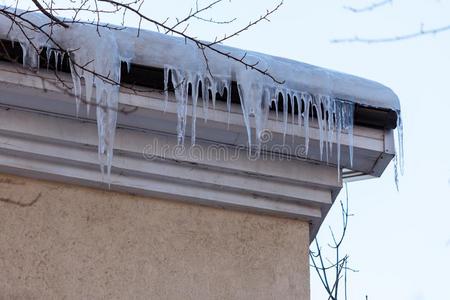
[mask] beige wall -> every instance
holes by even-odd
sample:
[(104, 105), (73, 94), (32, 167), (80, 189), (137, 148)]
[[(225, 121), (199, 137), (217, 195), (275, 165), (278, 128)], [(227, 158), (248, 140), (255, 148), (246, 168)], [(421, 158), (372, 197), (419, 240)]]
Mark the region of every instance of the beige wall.
[(34, 180), (0, 174), (0, 299), (210, 299), (309, 299), (308, 234), (308, 224), (304, 222), (140, 197), (64, 184)]

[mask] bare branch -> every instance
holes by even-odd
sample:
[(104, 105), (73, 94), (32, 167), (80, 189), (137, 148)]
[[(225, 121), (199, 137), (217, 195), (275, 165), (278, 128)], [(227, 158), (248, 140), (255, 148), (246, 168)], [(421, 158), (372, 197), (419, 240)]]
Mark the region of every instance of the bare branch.
[(424, 29), (422, 24), (420, 28), (417, 32), (415, 32), (408, 34), (390, 37), (384, 38), (361, 38), (357, 36), (350, 38), (334, 39), (329, 42), (336, 43), (365, 43), (369, 44), (380, 43), (387, 43), (400, 41), (407, 40), (423, 36), (430, 35), (435, 35), (450, 30), (450, 25), (448, 25), (441, 27), (430, 29)]
[[(326, 291), (329, 299), (334, 300), (338, 300), (339, 294), (340, 280), (344, 278), (344, 297), (347, 298), (347, 271), (357, 272), (357, 271), (348, 267), (349, 256), (347, 255), (341, 256), (340, 249), (347, 231), (348, 217), (352, 215), (348, 213), (348, 192), (347, 185), (345, 185), (346, 191), (346, 202), (340, 201), (342, 220), (343, 218), (343, 228), (339, 238), (336, 237), (334, 231), (330, 228), (330, 232), (332, 239), (332, 244), (328, 245), (330, 249), (334, 251), (334, 259), (333, 261), (327, 258), (325, 258), (317, 238), (314, 240), (315, 250), (310, 249), (310, 257), (311, 265), (315, 270), (318, 275), (320, 280)], [(327, 264), (324, 263), (326, 259)]]
[(222, 21), (211, 19), (213, 18), (208, 19), (197, 16), (194, 16), (194, 18), (208, 23), (219, 24), (221, 25), (226, 24), (230, 24), (237, 20), (237, 18), (233, 18), (229, 20), (222, 20)]
[(211, 46), (217, 44), (222, 43), (226, 40), (230, 39), (236, 36), (237, 36), (244, 31), (248, 30), (249, 28), (255, 25), (264, 20), (269, 21), (271, 21), (267, 18), (274, 13), (283, 5), (283, 1), (281, 1), (278, 5), (271, 10), (267, 10), (265, 14), (260, 16), (257, 20), (249, 22), (250, 23), (246, 26), (238, 30), (227, 36), (223, 36), (225, 37), (217, 40), (212, 43), (208, 44)]
[(112, 0), (97, 0), (100, 2), (104, 2), (119, 7), (127, 8), (127, 9), (135, 14), (141, 19), (145, 20), (157, 26), (162, 28), (168, 32), (178, 35), (188, 40), (193, 42), (203, 51), (207, 49), (242, 64), (242, 65), (270, 78), (275, 82), (279, 84), (283, 84), (285, 82), (276, 78), (267, 71), (267, 70), (260, 68), (253, 64), (245, 62), (238, 57), (234, 56), (229, 53), (214, 46), (219, 43), (229, 39), (235, 36), (244, 31), (263, 20), (268, 20), (268, 16), (272, 14), (279, 9), (279, 7), (283, 4), (282, 0), (274, 9), (267, 11), (265, 15), (261, 16), (258, 20), (251, 22), (246, 26), (236, 31), (229, 36), (216, 41), (211, 43), (201, 41), (198, 39), (185, 33), (184, 31), (180, 31), (151, 18), (143, 14), (139, 10), (122, 3)]
[(180, 25), (195, 17), (202, 12), (212, 8), (213, 7), (217, 4), (223, 1), (224, 0), (216, 0), (212, 2), (204, 7), (200, 8), (198, 6), (198, 2), (196, 2), (196, 9), (197, 10), (193, 11), (192, 7), (188, 15), (184, 18), (180, 20), (178, 20), (176, 24), (171, 27), (171, 28), (166, 30), (166, 33), (173, 32), (173, 30), (179, 26)]
[(375, 2), (367, 6), (359, 8), (355, 8), (350, 6), (344, 6), (343, 8), (350, 11), (354, 13), (360, 13), (365, 12), (372, 11), (380, 7), (384, 6), (388, 4), (392, 4), (393, 0), (382, 0), (384, 1)]
[(66, 24), (65, 24), (49, 12), (42, 6), (38, 0), (32, 0), (32, 1), (39, 10), (40, 11), (45, 15), (51, 20), (55, 22), (57, 24), (65, 28), (66, 28), (70, 27)]

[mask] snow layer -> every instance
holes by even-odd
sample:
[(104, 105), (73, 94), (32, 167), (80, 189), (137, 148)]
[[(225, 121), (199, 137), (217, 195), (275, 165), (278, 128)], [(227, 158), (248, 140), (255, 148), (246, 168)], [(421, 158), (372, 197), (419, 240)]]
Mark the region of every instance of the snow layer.
[[(293, 90), (307, 91), (313, 94), (318, 93), (376, 108), (386, 108), (396, 111), (400, 110), (399, 99), (391, 89), (383, 85), (373, 81), (288, 59), (220, 45), (216, 45), (217, 48), (239, 59), (245, 55), (245, 61), (249, 63), (258, 62), (258, 66), (262, 69), (268, 68), (269, 73), (281, 81), (285, 81), (284, 87)], [(161, 67), (165, 65), (176, 65), (187, 70), (203, 69), (205, 64), (202, 53), (195, 44), (182, 38), (170, 36), (156, 32), (141, 30), (137, 38), (137, 29), (128, 28), (120, 33), (129, 37), (125, 40), (120, 40), (119, 43), (135, 43), (135, 54), (134, 63)], [(236, 80), (236, 75), (243, 66), (239, 63), (206, 49), (210, 69), (214, 75), (231, 75)], [(262, 81), (273, 86), (273, 81), (265, 76)]]
[[(337, 161), (339, 170), (341, 134), (348, 133), (350, 148), (350, 161), (352, 162), (353, 115), (355, 103), (378, 108), (386, 108), (399, 112), (399, 151), (402, 155), (400, 106), (398, 98), (390, 89), (378, 83), (353, 76), (286, 59), (219, 45), (213, 46), (238, 58), (245, 57), (246, 62), (267, 70), (274, 77), (284, 82), (280, 85), (268, 77), (247, 68), (240, 63), (207, 49), (203, 53), (193, 42), (159, 33), (128, 28), (114, 30), (91, 25), (73, 24), (67, 29), (57, 26), (42, 26), (44, 32), (28, 29), (23, 32), (6, 17), (0, 15), (0, 37), (20, 42), (24, 55), (24, 65), (36, 68), (39, 62), (36, 50), (47, 48), (47, 58), (58, 64), (64, 55), (71, 55), (71, 70), (78, 113), (80, 102), (95, 103), (99, 138), (98, 150), (102, 173), (105, 168), (109, 178), (113, 154), (114, 137), (116, 125), (118, 104), (121, 61), (163, 68), (166, 96), (169, 78), (174, 85), (178, 120), (177, 129), (178, 143), (185, 144), (188, 102), (193, 101), (191, 143), (195, 145), (196, 133), (197, 103), (199, 99), (199, 87), (203, 87), (202, 96), (204, 118), (208, 117), (209, 94), (212, 95), (211, 103), (214, 110), (216, 93), (222, 94), (227, 90), (227, 106), (229, 112), (231, 107), (230, 87), (233, 80), (237, 82), (249, 146), (254, 146), (258, 149), (261, 144), (261, 137), (266, 126), (270, 104), (277, 103), (281, 93), (284, 114), (283, 119), (286, 134), (288, 119), (288, 106), (304, 107), (305, 111), (297, 116), (292, 115), (292, 122), (304, 130), (306, 151), (308, 152), (310, 111), (316, 111), (320, 133), (320, 156), (326, 155), (327, 162), (332, 150), (333, 141), (337, 141)], [(26, 14), (24, 22), (30, 21), (36, 25), (47, 24), (48, 20), (41, 14)], [(85, 88), (86, 99), (81, 99), (81, 87)], [(402, 168), (403, 163), (401, 154), (399, 163), (395, 162)], [(90, 100), (95, 86), (95, 100)], [(188, 98), (189, 86), (193, 94)], [(204, 58), (204, 54), (208, 57), (208, 65)], [(56, 49), (66, 49), (65, 53)]]

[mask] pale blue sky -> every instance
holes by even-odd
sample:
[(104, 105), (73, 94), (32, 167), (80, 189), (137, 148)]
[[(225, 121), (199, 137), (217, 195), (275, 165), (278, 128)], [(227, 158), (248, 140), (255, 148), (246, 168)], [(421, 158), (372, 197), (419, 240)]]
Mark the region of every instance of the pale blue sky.
[[(345, 247), (351, 258), (351, 266), (360, 271), (349, 278), (349, 299), (364, 299), (366, 293), (372, 299), (450, 299), (450, 293), (447, 286), (450, 278), (450, 134), (450, 32), (389, 44), (331, 44), (330, 39), (357, 35), (363, 37), (385, 37), (419, 30), (421, 22), (426, 27), (440, 26), (450, 24), (450, 1), (394, 0), (392, 5), (388, 5), (371, 12), (355, 14), (343, 9), (344, 5), (363, 5), (372, 1), (337, 0), (333, 1), (320, 0), (312, 1), (284, 0), (284, 5), (271, 19), (270, 23), (264, 22), (227, 43), (229, 45), (286, 57), (376, 80), (392, 88), (400, 96), (405, 127), (405, 174), (400, 179), (400, 192), (396, 192), (392, 164), (381, 178), (349, 184), (350, 208), (355, 215), (350, 221)], [(204, 39), (212, 39), (214, 35), (233, 31), (233, 27), (248, 22), (276, 4), (276, 0), (236, 1), (230, 3), (226, 2), (206, 15), (216, 19), (238, 17), (237, 23), (227, 27), (198, 25), (192, 24), (189, 31)], [(144, 7), (146, 14), (155, 16), (162, 20), (167, 16), (174, 17), (184, 17), (194, 1), (148, 1)], [(326, 233), (328, 225), (335, 226), (341, 222), (334, 208), (326, 219), (319, 236), (324, 240), (328, 239)], [(316, 275), (312, 274), (312, 299), (323, 299), (322, 288), (317, 280)], [(110, 21), (119, 22), (117, 16)], [(153, 26), (143, 25), (153, 30)]]

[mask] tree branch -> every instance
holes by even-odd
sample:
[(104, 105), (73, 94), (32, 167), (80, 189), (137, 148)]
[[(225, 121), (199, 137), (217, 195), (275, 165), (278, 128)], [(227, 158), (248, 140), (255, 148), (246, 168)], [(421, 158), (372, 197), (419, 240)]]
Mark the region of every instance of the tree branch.
[(139, 18), (147, 21), (154, 24), (158, 27), (162, 28), (167, 31), (185, 38), (187, 40), (194, 42), (201, 50), (208, 49), (216, 53), (242, 64), (246, 67), (270, 78), (275, 82), (282, 85), (284, 81), (279, 80), (269, 73), (268, 70), (257, 67), (256, 64), (248, 63), (238, 57), (236, 57), (225, 51), (218, 48), (214, 47), (215, 45), (231, 38), (246, 30), (250, 27), (258, 23), (263, 20), (268, 20), (268, 16), (272, 14), (279, 9), (279, 7), (283, 4), (283, 0), (272, 10), (267, 10), (266, 14), (260, 17), (258, 20), (251, 22), (246, 26), (236, 31), (232, 34), (216, 41), (211, 43), (202, 41), (185, 33), (185, 31), (180, 31), (153, 19), (143, 14), (139, 10), (122, 3), (112, 0), (98, 0), (99, 2), (103, 2), (108, 3), (117, 7), (123, 7), (136, 14)]
[(66, 24), (65, 24), (53, 15), (46, 10), (39, 2), (38, 0), (32, 0), (32, 1), (39, 10), (40, 11), (45, 15), (51, 20), (55, 22), (57, 24), (65, 28), (66, 28), (70, 27)]
[(407, 40), (423, 36), (429, 35), (433, 35), (441, 33), (450, 30), (450, 25), (448, 25), (441, 27), (425, 30), (422, 24), (419, 31), (403, 35), (396, 36), (383, 38), (361, 38), (357, 36), (350, 38), (334, 39), (329, 42), (334, 43), (365, 43), (369, 44), (380, 43), (386, 43)]
[(354, 13), (359, 13), (371, 11), (388, 4), (392, 4), (393, 0), (382, 0), (384, 1), (375, 2), (367, 6), (359, 8), (355, 8), (350, 6), (344, 6), (343, 8), (350, 11)]
[[(334, 261), (329, 260), (329, 259), (325, 258), (317, 239), (314, 240), (315, 252), (311, 249), (309, 254), (311, 263), (311, 267), (313, 267), (318, 275), (325, 290), (328, 296), (328, 299), (337, 300), (340, 294), (340, 280), (343, 279), (344, 299), (347, 299), (347, 271), (357, 272), (357, 271), (348, 267), (349, 256), (346, 254), (341, 257), (341, 253), (340, 249), (347, 231), (348, 219), (352, 215), (348, 213), (348, 192), (347, 185), (345, 185), (346, 191), (346, 202), (340, 201), (342, 221), (343, 221), (343, 229), (339, 238), (336, 238), (334, 233), (330, 226), (330, 232), (332, 239), (332, 243), (328, 244), (329, 248), (334, 252)], [(326, 265), (324, 261), (324, 257), (328, 263)]]

